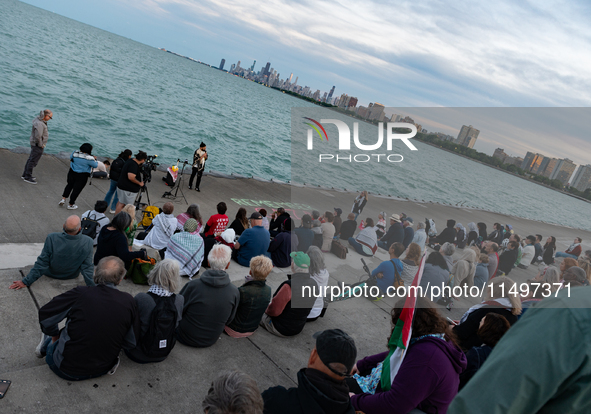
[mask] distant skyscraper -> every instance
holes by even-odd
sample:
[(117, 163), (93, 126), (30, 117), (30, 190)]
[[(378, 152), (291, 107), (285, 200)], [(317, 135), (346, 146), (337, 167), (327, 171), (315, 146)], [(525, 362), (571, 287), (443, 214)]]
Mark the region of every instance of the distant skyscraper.
[(463, 125), (457, 138), (456, 142), (460, 145), (468, 147), (473, 148), (478, 136), (480, 131), (472, 127), (472, 125), (467, 126)]
[(262, 75), (265, 76), (269, 76), (270, 74), (270, 62), (267, 62), (267, 63), (263, 70)]
[(235, 69), (237, 71), (239, 71), (241, 67), (240, 68), (241, 61), (238, 61)]
[(591, 165), (580, 165), (572, 181), (572, 186), (578, 190), (582, 192), (591, 187)]
[(221, 64), (220, 62), (219, 69), (222, 70), (223, 70), (225, 63), (225, 59), (221, 59)]
[(335, 86), (333, 86), (329, 93), (327, 98), (327, 102), (329, 102), (329, 104), (331, 100), (335, 89)]
[(560, 159), (557, 164), (555, 168), (549, 178), (552, 180), (555, 179), (559, 180), (563, 185), (567, 184), (576, 166), (572, 161), (567, 158), (565, 159)]
[(256, 65), (256, 61), (255, 59), (250, 69), (252, 71), (254, 71), (255, 63)]
[(370, 104), (368, 120), (376, 120), (381, 121), (382, 118), (384, 114), (384, 110), (385, 106), (379, 103), (373, 103), (375, 104)]

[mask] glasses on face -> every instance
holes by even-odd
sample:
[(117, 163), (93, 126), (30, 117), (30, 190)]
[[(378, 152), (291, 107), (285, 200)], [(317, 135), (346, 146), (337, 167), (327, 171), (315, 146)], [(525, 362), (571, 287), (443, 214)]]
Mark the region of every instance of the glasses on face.
[(50, 121), (52, 119), (52, 115), (48, 115)]

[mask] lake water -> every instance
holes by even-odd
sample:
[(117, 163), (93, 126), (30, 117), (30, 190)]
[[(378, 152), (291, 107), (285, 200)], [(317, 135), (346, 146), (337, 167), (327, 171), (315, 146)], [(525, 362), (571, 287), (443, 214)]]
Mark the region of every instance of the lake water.
[[(318, 107), (299, 99), (194, 62), (17, 1), (3, 0), (0, 4), (0, 124), (0, 146), (5, 148), (28, 147), (31, 122), (41, 109), (50, 108), (55, 113), (49, 124), (48, 153), (69, 152), (86, 142), (94, 144), (94, 154), (114, 157), (125, 148), (159, 155), (159, 161), (166, 164), (190, 158), (201, 141), (207, 142), (210, 157), (206, 170), (285, 180), (292, 180), (291, 109), (302, 106), (314, 114)], [(580, 219), (591, 215), (591, 205), (455, 155), (415, 141), (418, 151), (402, 152), (405, 162), (384, 166), (358, 164), (340, 168), (336, 177), (333, 167), (317, 165), (308, 153), (299, 159), (294, 180), (355, 190), (362, 189), (412, 199), (459, 203), (513, 215), (591, 230), (589, 221)]]

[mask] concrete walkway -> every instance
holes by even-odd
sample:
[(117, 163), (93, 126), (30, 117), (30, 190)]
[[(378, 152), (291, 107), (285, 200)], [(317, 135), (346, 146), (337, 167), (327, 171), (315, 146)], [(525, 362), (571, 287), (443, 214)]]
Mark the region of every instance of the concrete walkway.
[[(44, 156), (35, 170), (38, 186), (25, 183), (19, 178), (27, 156), (0, 149), (0, 187), (5, 195), (0, 215), (0, 305), (3, 317), (0, 322), (0, 378), (11, 380), (12, 384), (5, 398), (0, 401), (0, 412), (130, 412), (200, 412), (201, 402), (213, 378), (222, 370), (241, 369), (256, 378), (261, 391), (273, 385), (295, 386), (297, 370), (305, 366), (314, 343), (312, 333), (329, 328), (342, 328), (355, 338), (360, 357), (384, 351), (390, 330), (390, 311), (395, 299), (389, 297), (375, 303), (363, 298), (334, 303), (330, 306), (325, 317), (307, 325), (299, 336), (288, 338), (279, 338), (260, 330), (248, 339), (234, 339), (223, 335), (215, 345), (206, 349), (194, 349), (178, 344), (166, 361), (158, 364), (138, 365), (124, 357), (115, 375), (76, 383), (67, 382), (54, 375), (42, 360), (35, 357), (34, 350), (40, 338), (37, 310), (55, 296), (83, 283), (82, 278), (60, 282), (43, 276), (30, 289), (8, 290), (13, 280), (20, 280), (34, 262), (48, 233), (61, 230), (65, 218), (73, 213), (80, 214), (93, 207), (95, 201), (104, 197), (109, 181), (95, 179), (83, 191), (76, 203), (81, 207), (74, 212), (58, 207), (68, 168), (68, 162), (52, 156)], [(355, 195), (324, 189), (304, 188), (250, 179), (233, 179), (204, 176), (200, 193), (183, 188), (189, 203), (198, 202), (205, 221), (214, 211), (219, 200), (228, 203), (228, 214), (231, 220), (240, 206), (245, 206), (249, 213), (256, 208), (272, 209), (281, 206), (290, 206), (292, 215), (299, 217), (313, 208), (323, 212), (337, 206), (348, 212)], [(539, 234), (556, 236), (561, 251), (578, 235), (589, 242), (591, 233), (498, 214), (426, 203), (409, 202), (372, 196), (362, 216), (377, 217), (378, 211), (404, 212), (418, 221), (427, 217), (435, 219), (439, 230), (443, 229), (446, 219), (453, 218), (465, 224), (472, 221), (511, 223), (519, 235)], [(325, 259), (331, 276), (330, 284), (357, 282), (363, 274), (359, 255), (352, 251), (344, 261), (329, 253)], [(152, 205), (162, 206), (167, 200), (160, 196), (168, 189), (161, 180), (163, 173), (155, 173), (149, 188)], [(456, 320), (477, 300), (460, 300), (451, 311), (441, 311)], [(249, 270), (232, 262), (229, 272), (234, 283), (239, 287)], [(286, 277), (287, 270), (275, 268), (267, 280), (273, 291)], [(510, 276), (519, 283), (536, 275), (537, 268), (533, 266), (527, 270), (515, 269)], [(124, 280), (119, 288), (133, 295), (148, 288)], [(388, 256), (381, 248), (373, 259), (366, 260), (372, 270)], [(182, 198), (175, 201), (175, 215), (183, 212), (187, 206)]]

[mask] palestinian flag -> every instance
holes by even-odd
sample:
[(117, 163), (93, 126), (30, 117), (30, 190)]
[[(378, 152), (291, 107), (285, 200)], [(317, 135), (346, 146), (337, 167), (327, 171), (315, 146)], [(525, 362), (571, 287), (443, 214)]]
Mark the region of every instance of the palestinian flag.
[(414, 315), (416, 303), (416, 289), (420, 284), (426, 258), (424, 254), (412, 284), (416, 288), (407, 290), (407, 297), (401, 314), (395, 326), (391, 337), (388, 343), (390, 351), (383, 363), (380, 383), (382, 391), (388, 391), (404, 359), (405, 353), (410, 341), (412, 332), (412, 323)]

